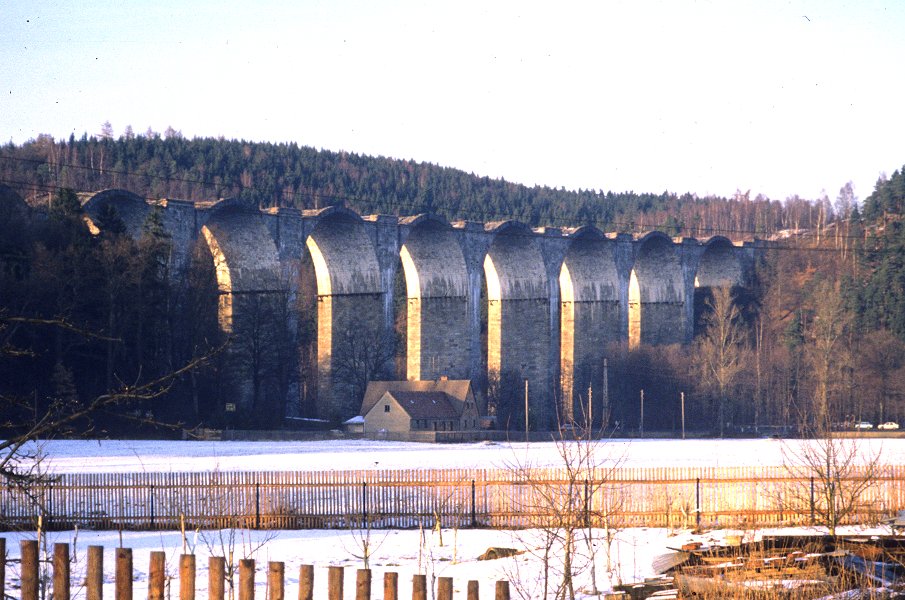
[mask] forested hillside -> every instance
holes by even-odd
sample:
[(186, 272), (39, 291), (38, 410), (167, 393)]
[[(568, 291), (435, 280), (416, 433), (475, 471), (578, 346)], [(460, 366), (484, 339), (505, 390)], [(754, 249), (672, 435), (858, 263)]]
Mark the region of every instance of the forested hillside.
[(186, 139), (170, 129), (163, 137), (150, 131), (143, 135), (127, 134), (118, 138), (81, 136), (58, 141), (46, 135), (20, 146), (8, 144), (0, 149), (0, 179), (34, 203), (63, 186), (83, 193), (117, 186), (152, 199), (165, 198), (204, 200), (238, 196), (251, 198), (262, 207), (282, 206), (316, 208), (341, 202), (363, 214), (374, 213), (408, 215), (434, 211), (452, 221), (517, 219), (534, 226), (577, 226), (593, 224), (607, 231), (640, 231), (658, 228), (674, 235), (705, 237), (718, 233), (735, 238), (768, 237), (780, 230), (820, 227), (832, 220), (833, 204), (828, 198), (806, 200), (795, 197), (780, 202), (739, 192), (734, 198), (698, 197), (690, 193), (581, 190), (576, 191), (519, 185), (430, 164), (322, 150), (291, 144), (277, 144), (218, 139)]
[[(172, 131), (167, 134), (55, 141), (49, 138), (0, 149), (0, 183), (28, 200), (34, 210), (22, 211), (0, 185), (0, 404), (0, 427), (23, 424), (50, 411), (67, 411), (116, 390), (133, 389), (209, 354), (227, 341), (217, 324), (218, 294), (211, 255), (200, 248), (185, 279), (176, 282), (168, 271), (169, 240), (153, 210), (138, 239), (128, 236), (113, 214), (95, 236), (84, 227), (77, 192), (118, 186), (151, 198), (170, 197), (198, 200), (246, 194), (265, 206), (281, 205), (308, 208), (343, 202), (361, 212), (410, 214), (432, 209), (452, 220), (519, 218), (533, 225), (597, 225), (608, 231), (660, 227), (674, 233), (704, 237), (718, 232), (737, 239), (786, 231), (762, 254), (753, 288), (701, 293), (695, 342), (689, 346), (643, 346), (631, 349), (617, 342), (609, 350), (609, 416), (626, 428), (638, 429), (642, 392), (648, 407), (645, 428), (677, 430), (680, 393), (685, 392), (688, 429), (717, 433), (766, 426), (799, 426), (867, 420), (905, 420), (905, 176), (901, 170), (879, 180), (873, 193), (860, 203), (846, 184), (834, 199), (772, 201), (761, 198), (697, 198), (691, 195), (582, 192), (524, 187), (432, 165), (322, 151), (296, 146), (217, 140), (186, 140)], [(159, 387), (160, 398), (133, 401), (94, 417), (97, 435), (149, 421), (223, 426), (231, 391), (223, 386), (230, 368), (216, 352), (199, 368)], [(298, 322), (295, 340), (310, 339), (312, 316), (286, 302), (286, 314), (270, 315), (272, 334), (260, 356), (268, 384), (282, 388), (290, 374), (305, 383), (305, 353), (278, 340), (288, 322)], [(257, 406), (237, 417), (245, 426), (280, 427), (285, 407)], [(601, 390), (593, 390), (596, 416), (605, 415)], [(522, 389), (515, 385), (507, 392), (518, 406)]]

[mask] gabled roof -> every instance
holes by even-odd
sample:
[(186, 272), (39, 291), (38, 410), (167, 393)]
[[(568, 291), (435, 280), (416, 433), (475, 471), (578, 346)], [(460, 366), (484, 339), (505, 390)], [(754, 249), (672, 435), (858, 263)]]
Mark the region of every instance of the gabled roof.
[(471, 380), (461, 380), (438, 379), (436, 380), (402, 381), (369, 381), (363, 400), (360, 415), (366, 415), (387, 391), (398, 392), (441, 392), (447, 394), (454, 400), (455, 404), (464, 403), (471, 389)]
[(411, 418), (420, 419), (457, 419), (459, 415), (450, 402), (448, 395), (442, 392), (393, 391), (388, 391), (382, 398), (389, 396), (393, 398)]

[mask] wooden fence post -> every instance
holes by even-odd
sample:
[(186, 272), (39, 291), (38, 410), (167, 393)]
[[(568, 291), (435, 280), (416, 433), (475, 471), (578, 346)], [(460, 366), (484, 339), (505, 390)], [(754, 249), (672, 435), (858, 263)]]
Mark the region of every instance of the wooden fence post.
[(450, 577), (439, 577), (438, 579), (437, 600), (452, 600), (453, 594), (453, 579)]
[(133, 565), (132, 558), (132, 549), (128, 548), (118, 548), (116, 554), (115, 587), (115, 600), (132, 600), (133, 585), (132, 580), (132, 570)]
[(362, 528), (366, 528), (368, 524), (368, 517), (367, 494), (367, 482), (362, 482)]
[(328, 600), (343, 600), (343, 584), (344, 568), (341, 566), (330, 566), (328, 569)]
[(162, 551), (152, 551), (150, 555), (148, 591), (148, 600), (163, 600), (165, 596), (166, 573), (165, 560), (165, 553)]
[(70, 576), (69, 545), (66, 543), (55, 543), (54, 547), (53, 566), (53, 600), (69, 600), (70, 596)]
[(495, 600), (510, 600), (510, 593), (509, 582), (505, 580), (501, 580), (496, 582), (495, 595)]
[(269, 596), (268, 600), (284, 600), (284, 574), (285, 566), (283, 562), (272, 561), (268, 563), (268, 592)]
[(471, 484), (471, 528), (477, 528), (476, 509), (476, 484), (474, 479), (472, 479)]
[(225, 596), (225, 558), (221, 556), (210, 556), (209, 561), (208, 594), (210, 600), (224, 600)]
[(195, 600), (196, 578), (196, 564), (195, 555), (191, 554), (182, 554), (180, 557), (179, 571), (180, 585), (180, 600)]
[(479, 582), (476, 580), (469, 580), (467, 586), (467, 600), (479, 600)]
[(812, 475), (810, 478), (810, 524), (813, 526), (815, 523), (815, 480)]
[(370, 569), (358, 569), (356, 575), (356, 600), (370, 600), (371, 596), (371, 573)]
[(386, 572), (384, 575), (384, 600), (398, 600), (398, 573), (394, 572)]
[(299, 595), (298, 600), (313, 600), (314, 569), (313, 565), (301, 565), (299, 573)]
[(701, 513), (702, 509), (701, 505), (700, 482), (700, 476), (696, 480), (695, 491), (696, 489), (696, 504), (695, 508), (696, 516), (696, 530), (700, 531), (701, 527)]
[(241, 559), (239, 562), (239, 600), (254, 600), (254, 595), (255, 563), (254, 559)]
[(412, 600), (427, 600), (427, 596), (426, 575), (420, 574), (413, 576), (412, 587)]
[(255, 522), (254, 529), (260, 529), (261, 516), (260, 505), (260, 483), (255, 482)]
[(86, 579), (85, 583), (86, 591), (86, 600), (102, 600), (103, 590), (103, 546), (93, 545), (88, 546)]
[(20, 543), (21, 561), (21, 586), (20, 595), (22, 600), (38, 600), (39, 587), (38, 584), (39, 574), (38, 551), (38, 544), (37, 540), (22, 540)]

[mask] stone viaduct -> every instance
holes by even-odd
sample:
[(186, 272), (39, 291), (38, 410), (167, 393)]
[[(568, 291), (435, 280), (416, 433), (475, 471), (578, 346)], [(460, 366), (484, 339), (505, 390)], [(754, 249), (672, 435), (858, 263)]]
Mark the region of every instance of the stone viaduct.
[[(629, 345), (689, 343), (693, 337), (695, 289), (724, 285), (745, 286), (751, 279), (757, 242), (735, 245), (725, 237), (673, 239), (658, 231), (642, 235), (606, 234), (594, 227), (533, 229), (521, 222), (453, 222), (428, 214), (406, 217), (361, 215), (339, 205), (318, 210), (262, 209), (237, 200), (197, 203), (169, 199), (151, 202), (124, 190), (108, 190), (83, 197), (85, 214), (91, 228), (105, 205), (111, 205), (133, 235), (137, 235), (153, 206), (161, 207), (163, 222), (173, 241), (171, 273), (186, 272), (195, 244), (205, 245), (213, 262), (219, 292), (218, 321), (222, 331), (240, 338), (253, 319), (254, 299), (311, 297), (304, 310), (288, 313), (280, 325), (297, 342), (298, 319), (307, 319), (316, 332), (315, 379), (305, 393), (314, 397), (308, 416), (347, 418), (357, 414), (360, 401), (339, 366), (353, 342), (365, 347), (390, 338), (401, 320), (406, 334), (395, 352), (405, 356), (403, 375), (409, 379), (468, 378), (483, 386), (507, 377), (517, 382), (520, 398), (527, 379), (531, 421), (537, 429), (554, 425), (558, 409), (568, 419), (574, 394), (598, 384), (607, 347), (615, 342)], [(235, 392), (239, 404), (251, 402), (250, 381), (243, 381)], [(288, 406), (297, 406), (301, 385), (296, 374)]]

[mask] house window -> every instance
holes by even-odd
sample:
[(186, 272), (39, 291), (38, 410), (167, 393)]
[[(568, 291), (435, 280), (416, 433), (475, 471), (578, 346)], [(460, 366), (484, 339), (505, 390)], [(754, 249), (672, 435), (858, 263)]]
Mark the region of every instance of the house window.
[(384, 406), (384, 412), (386, 413), (390, 412), (390, 405), (388, 404)]

